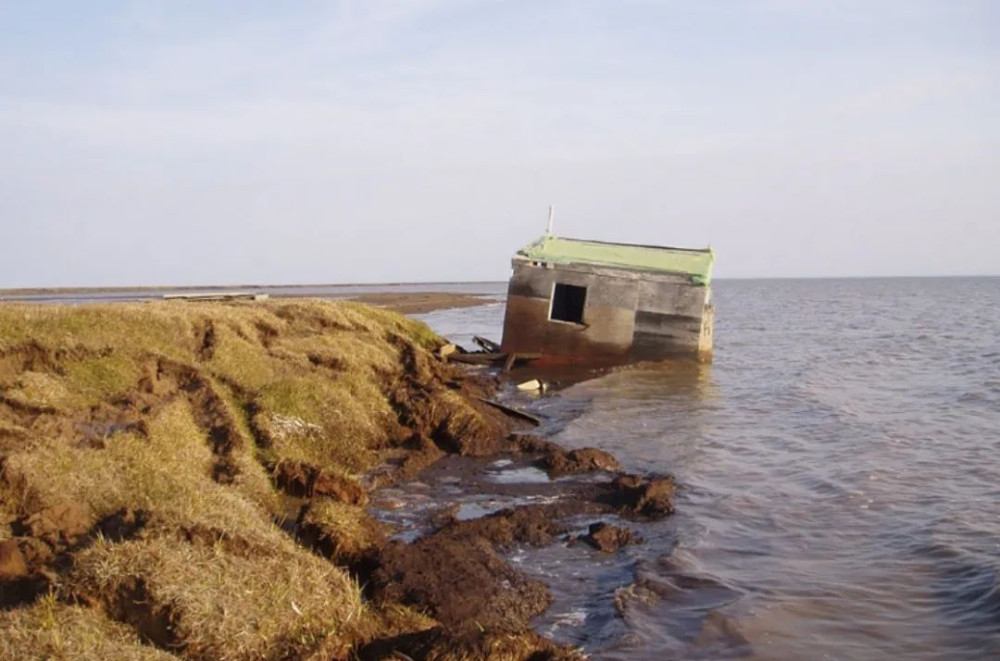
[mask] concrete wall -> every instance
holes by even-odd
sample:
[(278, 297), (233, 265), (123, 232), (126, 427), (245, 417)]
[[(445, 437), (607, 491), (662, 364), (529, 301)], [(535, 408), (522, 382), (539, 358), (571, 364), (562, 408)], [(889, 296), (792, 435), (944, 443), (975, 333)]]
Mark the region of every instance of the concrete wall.
[[(515, 258), (509, 287), (502, 345), (505, 352), (542, 353), (547, 357), (601, 361), (625, 358), (655, 359), (678, 354), (697, 354), (703, 330), (702, 314), (709, 288), (692, 285), (688, 276), (649, 273), (578, 265), (546, 265)], [(552, 289), (556, 282), (586, 287), (587, 295), (582, 324), (549, 320)]]
[(637, 311), (632, 353), (641, 358), (653, 358), (663, 355), (692, 352), (697, 353), (702, 327), (702, 319), (707, 291), (706, 287), (692, 285), (688, 282), (666, 281), (641, 281), (639, 285), (640, 293)]

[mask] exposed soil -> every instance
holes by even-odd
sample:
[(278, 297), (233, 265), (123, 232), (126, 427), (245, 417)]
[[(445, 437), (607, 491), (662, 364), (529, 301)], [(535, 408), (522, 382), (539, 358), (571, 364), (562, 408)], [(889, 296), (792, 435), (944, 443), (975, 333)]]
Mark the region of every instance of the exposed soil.
[(530, 619), (544, 611), (550, 602), (545, 584), (527, 578), (503, 562), (485, 539), (475, 537), (459, 538), (448, 535), (430, 535), (411, 544), (392, 542), (381, 548), (377, 554), (377, 567), (370, 576), (370, 589), (377, 600), (403, 603), (424, 610), (456, 634), (462, 636), (483, 629), (507, 633), (525, 632)]
[(515, 447), (519, 452), (529, 455), (539, 455), (535, 465), (547, 472), (551, 478), (569, 475), (598, 471), (616, 473), (622, 470), (620, 464), (610, 453), (594, 448), (581, 448), (568, 451), (554, 443), (534, 436), (522, 434), (513, 434), (511, 439)]
[(575, 650), (556, 645), (532, 632), (514, 635), (484, 631), (457, 638), (444, 627), (435, 627), (427, 630), (377, 639), (360, 647), (357, 651), (357, 657), (362, 661), (404, 661), (409, 658), (418, 661), (432, 661), (456, 659), (517, 659), (525, 661), (581, 661), (582, 655)]
[(290, 461), (280, 461), (273, 466), (272, 473), (276, 485), (290, 496), (301, 498), (326, 497), (335, 499), (339, 502), (355, 505), (365, 505), (368, 501), (367, 492), (359, 483), (343, 475), (300, 462)]
[(7, 580), (22, 578), (28, 574), (28, 568), (25, 560), (17, 544), (16, 540), (11, 539), (0, 543), (0, 579)]
[(598, 522), (591, 525), (587, 535), (578, 538), (596, 549), (608, 553), (612, 553), (627, 545), (641, 543), (642, 539), (629, 530), (618, 527), (602, 522)]
[[(484, 631), (529, 634), (530, 620), (546, 610), (551, 599), (544, 583), (524, 575), (501, 560), (498, 553), (520, 544), (538, 547), (574, 541), (566, 536), (570, 528), (563, 522), (573, 517), (614, 515), (638, 519), (660, 518), (671, 513), (672, 480), (668, 477), (647, 479), (639, 476), (610, 474), (604, 479), (529, 485), (493, 483), (476, 486), (481, 477), (482, 458), (438, 464), (420, 476), (425, 479), (460, 478), (468, 489), (513, 495), (519, 492), (550, 493), (555, 502), (514, 507), (469, 520), (455, 519), (455, 507), (437, 512), (428, 523), (436, 528), (413, 542), (390, 541), (373, 546), (353, 568), (375, 602), (401, 602), (427, 612), (446, 627), (431, 638), (438, 644), (445, 640), (459, 648), (466, 648)], [(514, 434), (502, 456), (507, 461), (546, 466), (556, 462), (571, 473), (610, 472), (619, 466), (610, 456), (598, 451), (566, 452), (545, 441)], [(599, 522), (590, 527), (590, 533), (581, 540), (609, 554), (626, 545), (638, 543), (642, 540), (627, 530)], [(407, 638), (422, 659), (420, 641)], [(362, 658), (382, 647), (374, 644), (363, 651)], [(568, 650), (549, 650), (553, 653), (570, 654)]]

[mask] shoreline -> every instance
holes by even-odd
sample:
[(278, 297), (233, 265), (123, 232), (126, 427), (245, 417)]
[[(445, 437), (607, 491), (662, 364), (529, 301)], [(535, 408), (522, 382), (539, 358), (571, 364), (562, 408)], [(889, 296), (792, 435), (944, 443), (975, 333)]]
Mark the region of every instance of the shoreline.
[[(437, 288), (446, 287), (450, 288), (467, 286), (478, 287), (493, 285), (506, 291), (507, 280), (484, 280), (480, 281), (438, 281), (420, 282), (286, 284), (176, 285), (115, 286), (101, 287), (0, 287), (0, 302), (7, 301), (29, 302), (35, 298), (52, 297), (77, 297), (101, 295), (136, 294), (138, 298), (121, 300), (145, 300), (166, 292), (190, 293), (195, 292), (248, 292), (257, 291), (268, 294), (275, 298), (286, 297), (310, 297), (310, 294), (280, 294), (281, 290), (305, 290), (310, 289), (333, 290), (368, 290), (378, 292), (388, 292), (402, 288), (428, 288), (423, 291), (433, 292)], [(1000, 279), (1000, 274), (967, 274), (905, 275), (875, 275), (801, 276), (759, 276), (714, 278), (713, 281), (752, 282), (786, 281), (791, 283), (823, 280), (838, 281), (849, 280), (879, 280)], [(344, 296), (352, 295), (345, 291)]]
[(439, 310), (481, 306), (499, 302), (491, 297), (456, 293), (433, 292), (392, 293), (380, 293), (362, 294), (346, 298), (349, 300), (408, 315), (423, 314)]
[(244, 284), (204, 285), (160, 285), (122, 286), (40, 287), (0, 288), (0, 295), (69, 294), (78, 293), (82, 294), (103, 293), (178, 291), (220, 291), (258, 289), (341, 288), (365, 287), (386, 288), (418, 286), (467, 285), (482, 285), (498, 283), (503, 281), (482, 280), (484, 281), (430, 281), (408, 282), (383, 282), (367, 283), (363, 282), (343, 283)]
[(506, 283), (499, 281), (421, 282), (348, 283), (286, 284), (271, 285), (255, 284), (205, 285), (157, 285), (135, 286), (84, 287), (22, 287), (0, 288), (0, 297), (69, 296), (104, 294), (156, 294), (166, 292), (197, 292), (258, 291), (265, 293), (284, 290), (307, 289), (356, 289), (391, 290), (406, 287), (423, 287), (462, 286), (466, 285), (481, 286)]
[[(496, 302), (496, 295), (458, 292), (430, 291), (410, 291), (406, 292), (386, 291), (332, 293), (328, 294), (310, 292), (299, 294), (283, 293), (267, 293), (269, 299), (280, 300), (314, 299), (319, 300), (348, 300), (407, 315), (422, 314), (439, 310), (487, 305)], [(221, 287), (184, 289), (172, 288), (123, 289), (119, 290), (0, 290), (0, 304), (38, 304), (49, 305), (72, 304), (107, 304), (141, 302), (154, 302), (164, 300), (159, 294), (163, 292), (174, 292), (231, 293), (239, 290)], [(103, 294), (135, 294), (137, 297), (91, 298)], [(204, 301), (178, 299), (178, 302), (199, 303)]]
[[(434, 658), (581, 659), (579, 651), (544, 639), (530, 625), (553, 600), (545, 583), (516, 569), (500, 555), (517, 544), (538, 547), (577, 540), (609, 553), (638, 540), (626, 529), (596, 523), (609, 515), (625, 522), (656, 520), (673, 512), (673, 481), (668, 477), (626, 475), (611, 455), (593, 448), (569, 451), (525, 432), (525, 424), (482, 402), (498, 395), (501, 381), (444, 361), (437, 353), (444, 342), (421, 323), (381, 309), (318, 301), (286, 300), (254, 303), (133, 303), (79, 306), (0, 304), (0, 467), (0, 653), (14, 659), (60, 653), (78, 658), (218, 658), (314, 658), (345, 659)], [(484, 462), (502, 456), (548, 474), (554, 501), (517, 506), (466, 520), (452, 510), (432, 512), (426, 531), (412, 542), (392, 538), (392, 529), (374, 516), (383, 489), (412, 482), (450, 458)], [(571, 539), (564, 519), (584, 516), (595, 522), (587, 536)], [(454, 476), (478, 491), (475, 473), (458, 472)], [(54, 649), (56, 645), (92, 645), (87, 649)], [(218, 618), (232, 608), (243, 618)]]

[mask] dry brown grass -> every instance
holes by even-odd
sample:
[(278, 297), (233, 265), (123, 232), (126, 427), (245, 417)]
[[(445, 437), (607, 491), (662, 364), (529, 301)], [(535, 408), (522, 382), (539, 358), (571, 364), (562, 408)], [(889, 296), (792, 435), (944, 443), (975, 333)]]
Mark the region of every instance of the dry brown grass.
[(386, 536), (386, 530), (367, 516), (362, 508), (325, 499), (312, 504), (302, 518), (301, 525), (304, 535), (309, 537), (323, 554), (345, 564), (357, 561), (372, 549), (384, 543)]
[[(358, 586), (344, 571), (297, 545), (274, 522), (283, 512), (269, 472), (282, 462), (298, 462), (336, 475), (356, 475), (380, 460), (380, 451), (399, 429), (391, 391), (409, 376), (400, 351), (427, 361), (439, 340), (422, 324), (356, 303), (286, 302), (216, 304), (165, 303), (76, 306), (1, 305), (0, 320), (0, 539), (12, 536), (11, 520), (29, 522), (68, 504), (85, 513), (90, 533), (45, 537), (54, 558), (67, 553), (73, 562), (48, 566), (59, 601), (51, 596), (0, 615), (1, 658), (173, 658), (139, 642), (146, 640), (189, 659), (272, 659), (296, 657), (318, 649), (328, 656), (342, 655), (360, 638), (386, 629), (385, 613), (373, 614), (363, 605)], [(359, 507), (318, 502), (310, 515), (344, 545), (363, 551), (374, 535)], [(123, 515), (136, 524), (105, 539), (106, 522)], [(408, 626), (431, 626), (415, 614), (402, 615)], [(459, 398), (446, 404), (453, 414), (468, 406)], [(93, 608), (66, 605), (77, 599)], [(455, 417), (458, 428), (473, 423)]]
[(98, 610), (59, 603), (52, 595), (41, 598), (32, 607), (0, 612), (0, 658), (23, 661), (177, 661), (177, 656), (141, 643), (139, 637), (131, 627), (109, 620)]
[[(57, 438), (42, 439), (30, 452), (13, 453), (7, 458), (6, 475), (8, 480), (27, 485), (20, 495), (20, 508), (25, 516), (68, 502), (85, 505), (97, 520), (123, 510), (142, 511), (150, 517), (149, 527), (168, 531), (195, 527), (215, 531), (219, 537), (249, 536), (261, 543), (274, 544), (284, 540), (282, 533), (271, 524), (269, 513), (239, 490), (215, 482), (209, 478), (212, 454), (193, 418), (188, 401), (178, 398), (150, 419), (148, 437), (130, 433), (117, 433), (105, 439), (103, 448), (69, 445)], [(252, 467), (264, 479), (260, 465)], [(274, 497), (266, 483), (256, 488), (265, 488)]]
[[(234, 552), (222, 545), (200, 546), (163, 538), (113, 543), (100, 540), (77, 557), (74, 569), (67, 578), (69, 591), (101, 602), (108, 611), (134, 623), (141, 632), (168, 648), (176, 644), (187, 659), (274, 659), (296, 657), (312, 649), (330, 637), (339, 640), (345, 652), (354, 641), (359, 624), (367, 617), (358, 587), (342, 571), (318, 557), (293, 548), (255, 549), (248, 553)], [(141, 597), (141, 611), (136, 613), (136, 597)]]

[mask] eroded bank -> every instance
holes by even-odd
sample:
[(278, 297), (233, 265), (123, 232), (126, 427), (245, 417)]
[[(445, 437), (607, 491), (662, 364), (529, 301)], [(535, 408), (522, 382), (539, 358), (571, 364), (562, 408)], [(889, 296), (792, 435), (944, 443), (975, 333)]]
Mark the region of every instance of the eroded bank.
[[(515, 422), (482, 402), (498, 384), (441, 361), (435, 352), (443, 342), (420, 322), (351, 302), (274, 301), (265, 303), (158, 303), (79, 306), (0, 306), (0, 651), (7, 658), (380, 659), (402, 652), (412, 658), (572, 658), (579, 653), (536, 636), (529, 624), (551, 601), (545, 584), (505, 563), (500, 552), (516, 543), (544, 545), (563, 538), (567, 516), (615, 513), (627, 518), (663, 517), (671, 512), (672, 481), (621, 475), (612, 457), (596, 451), (570, 453), (519, 432)], [(485, 457), (516, 456), (554, 474), (599, 471), (600, 477), (561, 487), (561, 496), (547, 503), (506, 509), (472, 520), (442, 514), (415, 542), (392, 539), (393, 529), (366, 509), (373, 492), (412, 478), (445, 457)], [(613, 543), (619, 533), (597, 530), (594, 544)]]

